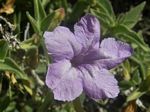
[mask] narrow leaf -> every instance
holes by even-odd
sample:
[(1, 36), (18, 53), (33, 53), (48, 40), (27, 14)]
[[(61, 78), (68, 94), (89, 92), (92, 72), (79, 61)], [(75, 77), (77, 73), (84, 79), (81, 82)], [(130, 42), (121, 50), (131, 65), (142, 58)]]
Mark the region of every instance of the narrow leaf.
[(36, 33), (40, 32), (39, 31), (39, 28), (37, 27), (39, 27), (36, 20), (28, 13), (30, 12), (26, 12), (26, 14), (33, 28)]
[(131, 28), (138, 22), (141, 17), (141, 13), (144, 8), (144, 7), (146, 3), (147, 2), (143, 2), (137, 6), (133, 8), (123, 16), (122, 15), (123, 21), (121, 21), (121, 25), (122, 24), (126, 25)]
[(39, 10), (40, 17), (39, 15), (40, 19), (41, 20), (46, 17), (46, 13), (43, 6), (42, 5), (41, 0), (38, 0)]
[(8, 45), (6, 41), (4, 40), (0, 40), (0, 59), (4, 59), (6, 56), (8, 49)]
[(15, 73), (18, 78), (22, 78), (25, 79), (26, 77), (24, 72), (22, 71), (24, 70), (20, 70), (22, 69), (18, 66), (20, 65), (17, 65), (17, 64), (13, 59), (9, 58), (5, 58), (5, 59), (3, 62), (1, 59), (0, 64), (0, 71), (9, 71)]
[(39, 21), (43, 19), (45, 16), (46, 18), (46, 13), (43, 6), (42, 5), (41, 0), (34, 0), (34, 12), (35, 10), (34, 14), (35, 12), (35, 17), (37, 21)]

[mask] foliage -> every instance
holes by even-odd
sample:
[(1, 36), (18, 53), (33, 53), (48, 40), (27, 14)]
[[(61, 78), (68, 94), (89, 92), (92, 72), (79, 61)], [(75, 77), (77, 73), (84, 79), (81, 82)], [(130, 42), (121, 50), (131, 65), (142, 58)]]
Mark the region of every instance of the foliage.
[[(150, 95), (150, 49), (146, 42), (145, 44), (144, 38), (142, 34), (142, 29), (138, 31), (135, 31), (135, 26), (142, 18), (141, 14), (146, 2), (142, 2), (142, 3), (130, 9), (128, 12), (117, 15), (114, 13), (113, 8), (109, 0), (78, 0), (74, 3), (70, 2), (66, 0), (31, 0), (23, 1), (15, 0), (17, 1), (11, 0), (16, 4), (11, 3), (11, 8), (14, 8), (14, 12), (10, 16), (5, 5), (1, 9), (5, 6), (5, 11), (1, 12), (0, 13), (10, 20), (13, 25), (15, 25), (15, 29), (12, 33), (13, 38), (15, 38), (20, 42), (18, 47), (10, 47), (11, 43), (7, 40), (1, 35), (0, 40), (0, 112), (31, 112), (35, 111), (44, 112), (82, 112), (84, 107), (85, 112), (130, 112), (135, 112), (139, 110), (141, 112), (149, 111), (150, 110), (148, 98)], [(119, 96), (115, 99), (109, 99), (96, 101), (92, 101), (83, 95), (78, 99), (73, 102), (62, 102), (54, 101), (50, 90), (46, 87), (44, 83), (47, 66), (51, 61), (48, 55), (47, 55), (43, 39), (43, 32), (47, 30), (51, 31), (57, 26), (61, 24), (70, 27), (85, 13), (90, 13), (96, 16), (100, 21), (102, 30), (101, 33), (102, 38), (105, 38), (107, 36), (112, 36), (120, 40), (130, 43), (134, 49), (134, 53), (132, 57), (111, 71), (116, 75), (119, 82), (119, 86), (121, 91)], [(19, 7), (23, 4), (25, 4), (24, 7)], [(8, 0), (6, 3), (12, 1)], [(0, 1), (2, 5), (3, 2), (4, 1)], [(6, 13), (9, 15), (6, 15), (2, 13)], [(25, 7), (25, 10), (22, 9)], [(26, 15), (23, 14), (26, 12)]]

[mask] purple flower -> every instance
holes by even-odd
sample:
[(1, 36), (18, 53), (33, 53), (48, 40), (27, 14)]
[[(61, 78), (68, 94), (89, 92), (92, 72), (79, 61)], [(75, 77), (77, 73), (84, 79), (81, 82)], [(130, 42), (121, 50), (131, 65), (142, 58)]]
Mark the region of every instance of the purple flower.
[(52, 32), (44, 32), (45, 42), (49, 54), (52, 57), (53, 63), (49, 65), (46, 77), (46, 85), (52, 90), (54, 94), (54, 98), (57, 100), (66, 101), (71, 101), (76, 98), (83, 92), (91, 98), (94, 99), (109, 98), (113, 98), (117, 96), (119, 92), (119, 88), (117, 84), (117, 80), (114, 77), (108, 70), (114, 67), (119, 64), (128, 57), (132, 55), (132, 50), (129, 45), (120, 41), (116, 41), (114, 38), (110, 38), (104, 39), (101, 43), (99, 42), (100, 38), (100, 28), (99, 21), (93, 16), (88, 14), (81, 18), (81, 20), (75, 24), (74, 29), (74, 34), (69, 29), (65, 27), (59, 26)]

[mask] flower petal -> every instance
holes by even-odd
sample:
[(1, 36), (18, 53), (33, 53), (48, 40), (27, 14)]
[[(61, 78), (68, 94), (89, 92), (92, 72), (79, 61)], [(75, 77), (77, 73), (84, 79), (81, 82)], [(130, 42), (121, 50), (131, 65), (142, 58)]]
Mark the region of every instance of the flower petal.
[(58, 26), (58, 28), (57, 26), (53, 32), (46, 32), (44, 33), (45, 41), (46, 46), (48, 50), (48, 53), (52, 56), (52, 60), (55, 62), (56, 62), (63, 59), (67, 59), (71, 60), (74, 55), (79, 55), (77, 54), (81, 51), (81, 47), (80, 43), (78, 43), (74, 35), (68, 28), (60, 26)]
[(119, 41), (117, 41), (113, 38), (107, 38), (109, 39), (105, 39), (101, 42), (100, 46), (99, 55), (100, 59), (94, 62), (95, 63), (101, 68), (101, 67), (103, 68), (110, 69), (114, 67), (119, 64), (127, 58), (131, 56), (133, 51), (131, 47), (126, 43)]
[(71, 63), (67, 60), (64, 60), (60, 61), (56, 63), (50, 64), (48, 70), (46, 77), (46, 85), (52, 90), (54, 94), (54, 98), (57, 100), (66, 101), (71, 101), (73, 100), (81, 94), (83, 89), (81, 78), (78, 76), (79, 74), (77, 70), (75, 68), (71, 67)]
[[(85, 48), (92, 46), (91, 45), (93, 46), (94, 44), (94, 47), (96, 43), (99, 43), (100, 35), (100, 27), (99, 22), (96, 17), (89, 14), (85, 15), (84, 17), (82, 17), (80, 21), (75, 24), (74, 29), (75, 31), (74, 32), (76, 37), (83, 46)], [(96, 47), (99, 47), (99, 44), (97, 44), (98, 46)]]
[(83, 75), (83, 87), (85, 94), (86, 94), (91, 98), (95, 99), (112, 98), (117, 97), (119, 93), (119, 88), (117, 84), (117, 80), (114, 77), (108, 70), (104, 69), (100, 69), (96, 66), (87, 64), (83, 66), (80, 66), (79, 68)]

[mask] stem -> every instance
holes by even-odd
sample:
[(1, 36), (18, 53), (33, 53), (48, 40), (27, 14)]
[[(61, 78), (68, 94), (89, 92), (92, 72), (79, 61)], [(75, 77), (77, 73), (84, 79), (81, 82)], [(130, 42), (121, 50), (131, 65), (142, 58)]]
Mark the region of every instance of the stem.
[(31, 70), (31, 72), (35, 79), (39, 85), (44, 86), (44, 82), (42, 81), (38, 75), (39, 74), (36, 74), (35, 70)]
[(84, 110), (80, 100), (80, 98), (78, 98), (73, 101), (74, 108), (76, 111), (77, 112), (84, 112)]

